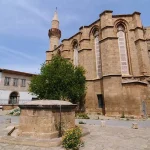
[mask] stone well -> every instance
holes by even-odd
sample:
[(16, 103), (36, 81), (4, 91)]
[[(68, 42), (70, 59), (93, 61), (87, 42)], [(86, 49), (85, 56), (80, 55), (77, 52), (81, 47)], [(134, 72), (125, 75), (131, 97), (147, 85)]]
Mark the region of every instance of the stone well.
[(75, 126), (75, 111), (76, 105), (66, 101), (54, 100), (35, 100), (37, 101), (32, 101), (22, 105), (19, 105), (19, 106), (21, 110), (20, 121), (18, 131), (18, 136), (24, 136), (28, 137), (46, 139), (58, 137), (59, 133), (60, 121), (61, 119), (61, 130), (64, 131)]

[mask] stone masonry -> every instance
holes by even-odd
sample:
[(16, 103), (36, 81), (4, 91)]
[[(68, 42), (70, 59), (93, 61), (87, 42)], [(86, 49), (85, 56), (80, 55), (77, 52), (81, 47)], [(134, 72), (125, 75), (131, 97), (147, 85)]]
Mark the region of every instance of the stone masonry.
[(38, 100), (36, 101), (32, 101), (27, 103), (23, 105), (19, 105), (20, 109), (21, 107), (21, 112), (20, 119), (18, 136), (29, 137), (37, 138), (42, 139), (49, 139), (58, 137), (59, 133), (60, 126), (61, 126), (61, 130), (62, 132), (68, 130), (66, 129), (73, 128), (75, 125), (75, 107), (77, 106), (69, 102), (64, 101), (52, 100)]
[[(100, 14), (99, 19), (87, 26), (83, 26), (79, 28), (79, 32), (67, 39), (63, 39), (61, 44), (56, 47), (51, 47), (46, 53), (46, 61), (49, 62), (53, 56), (59, 52), (61, 56), (74, 62), (74, 45), (77, 45), (78, 53), (78, 64), (84, 67), (86, 71), (87, 93), (85, 99), (85, 106), (87, 112), (97, 112), (109, 116), (121, 116), (123, 113), (127, 116), (145, 116), (150, 115), (150, 27), (145, 28), (142, 24), (139, 11), (132, 14), (113, 15), (113, 11), (107, 10)], [(50, 35), (51, 46), (54, 42), (54, 37), (61, 37), (60, 36), (59, 32), (57, 32), (51, 36)], [(124, 37), (123, 41), (119, 43), (118, 35), (121, 33), (123, 32)], [(96, 33), (98, 33), (98, 40), (99, 38), (98, 49), (95, 43), (96, 37)], [(59, 26), (53, 24), (52, 28), (59, 30)], [(122, 73), (123, 68), (127, 68), (128, 73)], [(124, 44), (123, 47), (126, 52), (121, 52), (122, 48), (120, 44)], [(55, 43), (58, 43), (59, 39), (60, 38), (56, 38)], [(58, 19), (56, 23), (59, 23)], [(119, 28), (121, 25), (122, 29)], [(99, 63), (99, 66), (96, 64)], [(99, 73), (99, 76), (96, 75)]]

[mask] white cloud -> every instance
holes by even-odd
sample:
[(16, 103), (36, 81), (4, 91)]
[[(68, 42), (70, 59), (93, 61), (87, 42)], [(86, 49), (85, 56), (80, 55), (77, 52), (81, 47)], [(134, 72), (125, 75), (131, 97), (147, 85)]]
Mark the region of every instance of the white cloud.
[(30, 12), (44, 20), (44, 21), (49, 22), (49, 17), (47, 17), (47, 14), (43, 12), (41, 11), (43, 10), (40, 10), (32, 5), (30, 4), (32, 3), (28, 3), (31, 1), (25, 0), (17, 0), (17, 5), (26, 10), (26, 11), (30, 11)]
[(1, 46), (0, 47), (0, 53), (4, 53), (8, 54), (6, 53), (11, 54), (16, 57), (17, 57), (21, 58), (20, 57), (25, 59), (32, 60), (36, 60), (38, 59), (34, 56), (29, 55), (23, 52), (12, 49), (7, 47)]
[(43, 39), (44, 35), (48, 34), (47, 33), (48, 27), (50, 22), (48, 16), (47, 18), (47, 13), (42, 11), (42, 10), (37, 7), (37, 8), (27, 0), (3, 0), (1, 1), (0, 2), (0, 19), (1, 17), (0, 26), (0, 33), (6, 35), (12, 35), (20, 37), (21, 36), (30, 37), (34, 37), (38, 38)]
[(80, 18), (77, 14), (73, 13), (68, 14), (70, 13), (63, 13), (59, 16), (62, 16), (60, 18), (60, 22), (62, 25), (63, 26), (69, 25), (70, 24), (74, 22), (76, 22), (76, 23), (80, 21)]

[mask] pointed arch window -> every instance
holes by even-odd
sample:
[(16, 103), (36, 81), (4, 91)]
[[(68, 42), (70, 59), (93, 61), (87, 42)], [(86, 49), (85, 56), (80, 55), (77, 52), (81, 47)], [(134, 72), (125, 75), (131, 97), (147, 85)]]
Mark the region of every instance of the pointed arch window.
[(76, 42), (73, 47), (74, 51), (74, 57), (73, 62), (74, 66), (78, 66), (78, 44)]
[(94, 39), (95, 47), (95, 51), (96, 65), (96, 72), (97, 78), (100, 78), (102, 73), (101, 68), (101, 63), (100, 52), (99, 39), (99, 33), (97, 30), (94, 34)]
[(117, 30), (118, 30), (117, 35), (118, 39), (118, 43), (120, 55), (121, 69), (121, 73), (124, 75), (129, 75), (129, 71), (128, 58), (127, 54), (126, 41), (125, 33), (125, 29), (123, 25), (118, 25)]

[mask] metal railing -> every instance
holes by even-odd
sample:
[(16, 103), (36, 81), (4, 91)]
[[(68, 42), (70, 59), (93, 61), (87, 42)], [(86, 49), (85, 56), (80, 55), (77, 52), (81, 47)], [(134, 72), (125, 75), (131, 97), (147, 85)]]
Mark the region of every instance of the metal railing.
[[(28, 100), (22, 99), (18, 100), (13, 102), (12, 100), (6, 99), (0, 99), (0, 105), (4, 105), (13, 104), (23, 104), (32, 100), (29, 99)], [(11, 101), (11, 103), (9, 102)]]

